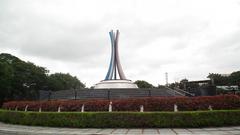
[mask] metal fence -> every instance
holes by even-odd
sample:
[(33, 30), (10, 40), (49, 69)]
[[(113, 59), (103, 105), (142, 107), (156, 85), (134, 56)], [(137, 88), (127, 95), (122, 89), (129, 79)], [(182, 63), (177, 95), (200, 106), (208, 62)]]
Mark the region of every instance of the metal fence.
[(41, 90), (39, 94), (40, 96), (40, 100), (60, 99), (120, 99), (124, 98), (141, 97), (163, 96), (182, 96), (181, 94), (174, 90), (167, 88), (161, 88), (159, 89), (154, 88), (150, 89), (90, 89), (70, 90), (63, 90), (54, 92), (52, 91), (47, 91)]

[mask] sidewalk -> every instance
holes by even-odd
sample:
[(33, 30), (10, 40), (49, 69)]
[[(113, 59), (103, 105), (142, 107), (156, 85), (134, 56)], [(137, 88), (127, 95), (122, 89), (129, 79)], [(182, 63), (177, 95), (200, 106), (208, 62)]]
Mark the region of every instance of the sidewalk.
[(159, 134), (164, 135), (240, 135), (240, 126), (234, 127), (229, 127), (209, 128), (172, 128), (174, 129), (167, 128), (147, 129), (107, 129), (87, 128), (82, 129), (80, 128), (56, 128), (33, 126), (25, 126), (17, 125), (5, 124), (0, 122), (0, 135), (16, 135), (14, 134), (21, 135), (102, 135), (115, 134), (120, 135), (124, 134), (131, 135), (137, 135), (141, 134), (148, 135), (155, 135)]

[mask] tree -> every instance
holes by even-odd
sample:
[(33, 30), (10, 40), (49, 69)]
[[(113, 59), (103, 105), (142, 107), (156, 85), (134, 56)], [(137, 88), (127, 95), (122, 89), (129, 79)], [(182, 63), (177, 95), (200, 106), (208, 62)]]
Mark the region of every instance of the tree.
[(166, 86), (158, 84), (158, 85), (159, 86), (155, 87), (159, 89), (166, 88)]
[(38, 96), (38, 90), (42, 88), (43, 84), (47, 83), (46, 82), (46, 75), (47, 71), (45, 68), (37, 66), (32, 63), (28, 62), (25, 62), (16, 57), (11, 55), (12, 54), (1, 53), (3, 54), (0, 54), (0, 83), (0, 93), (4, 95), (0, 97), (2, 100), (23, 99), (36, 99)]
[(237, 72), (232, 72), (229, 77), (229, 81), (231, 84), (232, 85), (240, 85), (240, 71), (235, 71)]
[(13, 72), (12, 69), (6, 62), (0, 61), (0, 107), (1, 105), (1, 104), (9, 94), (11, 89), (12, 89), (12, 86), (11, 85), (13, 77), (12, 76)]
[(186, 79), (182, 79), (179, 84), (179, 88), (182, 89), (186, 89), (186, 88), (188, 84), (188, 79), (184, 78)]
[(228, 77), (222, 76), (221, 74), (213, 73), (208, 73), (210, 74), (206, 77), (209, 78), (212, 80), (214, 80), (215, 85), (229, 85), (230, 82)]
[(56, 74), (52, 74), (48, 76), (48, 83), (49, 89), (54, 91), (61, 90), (78, 89), (85, 88), (85, 86), (75, 75), (74, 77), (67, 73), (68, 74), (60, 73), (54, 73)]
[(176, 87), (180, 88), (178, 87), (180, 87), (180, 83), (176, 82), (172, 83), (171, 84), (170, 82), (169, 87), (173, 89)]
[(138, 80), (133, 83), (137, 84), (138, 88), (153, 88), (155, 87), (151, 84), (143, 80)]
[(36, 99), (38, 98), (39, 90), (47, 89), (45, 88), (48, 87), (53, 90), (74, 89), (84, 88), (85, 86), (84, 84), (79, 81), (77, 77), (74, 76), (74, 77), (69, 74), (57, 73), (49, 75), (46, 74), (49, 72), (46, 68), (35, 65), (34, 63), (22, 61), (22, 60), (10, 54), (3, 53), (1, 54), (0, 55), (0, 105), (1, 107), (1, 103), (5, 100), (28, 99)]
[(188, 83), (188, 79), (184, 78), (186, 79), (183, 79), (179, 82), (182, 83)]

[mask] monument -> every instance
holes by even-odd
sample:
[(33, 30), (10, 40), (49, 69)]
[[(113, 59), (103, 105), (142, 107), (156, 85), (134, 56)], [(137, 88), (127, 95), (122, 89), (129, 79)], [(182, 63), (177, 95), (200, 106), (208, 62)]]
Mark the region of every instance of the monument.
[[(101, 81), (94, 86), (94, 89), (106, 89), (123, 88), (138, 88), (136, 84), (135, 84), (130, 80), (126, 79), (126, 77), (123, 71), (120, 61), (118, 49), (119, 34), (119, 30), (118, 30), (115, 32), (114, 33), (112, 29), (109, 33), (111, 41), (111, 57), (108, 71), (104, 80)], [(119, 79), (117, 79), (118, 77), (119, 75)]]

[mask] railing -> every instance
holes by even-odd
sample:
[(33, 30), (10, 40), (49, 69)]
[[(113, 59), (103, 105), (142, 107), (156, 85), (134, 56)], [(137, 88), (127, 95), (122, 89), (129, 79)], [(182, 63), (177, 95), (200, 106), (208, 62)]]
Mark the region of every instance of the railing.
[(165, 87), (166, 88), (162, 88), (140, 89), (142, 88), (136, 89), (91, 89), (71, 90), (63, 90), (54, 92), (52, 91), (40, 91), (40, 100), (51, 99), (85, 99), (94, 98), (111, 99), (126, 98), (139, 97), (143, 97), (162, 96), (184, 96), (183, 94), (175, 90)]
[(176, 90), (172, 89), (168, 87), (165, 87), (169, 90), (172, 91), (172, 95), (177, 96), (187, 96), (183, 93), (179, 92)]
[(195, 94), (193, 93), (188, 92), (183, 90), (176, 87), (174, 87), (174, 90), (179, 92), (180, 93), (184, 94), (186, 96), (195, 96)]

